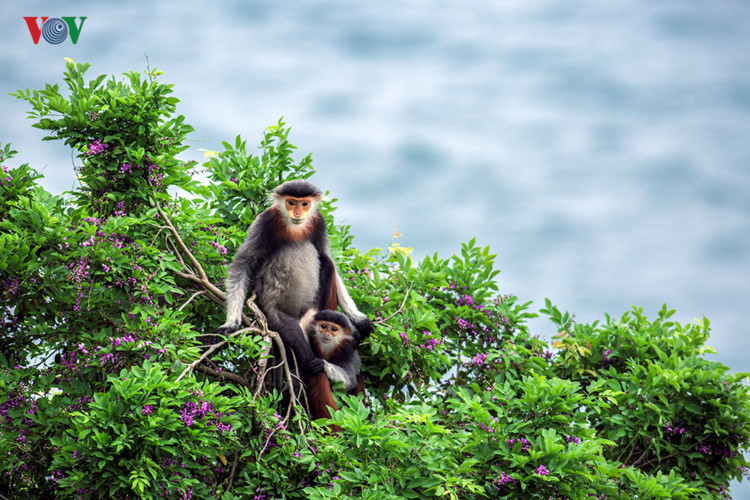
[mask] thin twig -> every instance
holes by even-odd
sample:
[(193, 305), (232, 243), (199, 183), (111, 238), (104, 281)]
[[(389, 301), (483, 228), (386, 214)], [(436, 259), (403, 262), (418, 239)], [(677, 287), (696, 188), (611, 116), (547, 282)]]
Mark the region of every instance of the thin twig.
[[(283, 362), (269, 368), (265, 371), (261, 371), (261, 375), (257, 377), (260, 381), (264, 381), (266, 376), (268, 372), (275, 370), (283, 366)], [(259, 383), (253, 394), (252, 400), (255, 401), (260, 394), (264, 387), (263, 383)]]
[(375, 321), (374, 323), (380, 324), (384, 324), (384, 323), (403, 311), (406, 303), (409, 297), (410, 292), (413, 286), (413, 281), (407, 288), (404, 299), (400, 305), (397, 311), (392, 314), (386, 318)]
[(269, 333), (269, 337), (273, 340), (277, 347), (279, 351), (279, 355), (284, 366), (284, 372), (287, 382), (289, 386), (290, 396), (290, 404), (298, 405), (298, 403), (294, 394), (293, 389), (292, 378), (288, 363), (285, 349), (279, 335), (273, 332), (273, 334)]
[(214, 352), (220, 349), (228, 342), (229, 338), (233, 338), (239, 335), (249, 332), (259, 333), (258, 328), (248, 327), (236, 331), (228, 335), (226, 339), (212, 345), (204, 352), (202, 353), (200, 357), (187, 366), (176, 380), (175, 382), (179, 382), (187, 373), (191, 371), (204, 360), (210, 356)]
[(172, 254), (176, 257), (185, 270), (191, 270), (184, 261), (180, 253), (171, 239), (170, 235), (165, 235), (165, 241), (167, 248), (171, 247)]
[(698, 442), (696, 442), (685, 450), (679, 452), (675, 452), (671, 454), (660, 458), (656, 457), (644, 463), (639, 465), (638, 468), (642, 468), (656, 461), (660, 462), (677, 456), (684, 453), (685, 454), (689, 452), (692, 449), (702, 443)]
[(270, 432), (264, 444), (260, 449), (260, 450), (256, 459), (256, 462), (260, 461), (260, 459), (265, 452), (267, 448), (271, 438), (275, 435), (277, 431), (274, 428), (274, 430)]
[(188, 258), (196, 269), (202, 280), (208, 283), (208, 279), (202, 267), (187, 247), (170, 220), (162, 210), (157, 200), (153, 200), (155, 201), (154, 205), (162, 218), (163, 219), (174, 236), (183, 252)]
[[(288, 363), (285, 364), (285, 371), (290, 377), (293, 376), (298, 380), (299, 392), (296, 397), (297, 401), (301, 401), (303, 396), (306, 402), (308, 401), (305, 389), (305, 385), (302, 380), (299, 374), (299, 365), (297, 362), (295, 353), (292, 350), (292, 355), (295, 368), (295, 375), (290, 372)], [(284, 419), (288, 421), (290, 417), (292, 404), (294, 401), (294, 394), (291, 379), (287, 382), (290, 384), (289, 391), (292, 398), (290, 405), (287, 409), (287, 415)], [(298, 419), (298, 424), (301, 434), (304, 434), (304, 429), (301, 421)]]
[(159, 229), (154, 237), (151, 242), (152, 247), (163, 230), (168, 229), (168, 227), (166, 226), (161, 226), (154, 224), (148, 224), (159, 228)]
[[(633, 443), (627, 456), (622, 462), (622, 463), (627, 464), (635, 451), (638, 447), (638, 442), (636, 441), (637, 442)], [(620, 459), (627, 449), (626, 447), (616, 460), (620, 461)]]
[(203, 295), (207, 292), (204, 290), (200, 290), (192, 295), (178, 310), (178, 311), (182, 311), (193, 299), (199, 295)]

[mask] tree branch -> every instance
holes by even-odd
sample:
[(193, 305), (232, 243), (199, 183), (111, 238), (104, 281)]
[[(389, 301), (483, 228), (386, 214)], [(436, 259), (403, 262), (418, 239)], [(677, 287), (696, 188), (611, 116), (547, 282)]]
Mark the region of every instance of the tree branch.
[[(655, 457), (637, 466), (640, 469), (657, 461), (660, 463), (665, 460), (687, 453), (701, 443), (696, 442), (684, 451), (679, 451), (660, 458)], [(637, 464), (640, 459), (645, 457), (641, 456), (636, 463)]]
[(260, 333), (259, 329), (252, 327), (248, 327), (236, 331), (228, 335), (227, 338), (217, 343), (211, 345), (206, 351), (202, 353), (200, 357), (187, 366), (176, 380), (175, 382), (179, 382), (187, 373), (195, 369), (203, 361), (209, 357), (213, 353), (220, 349), (227, 343), (229, 338), (233, 338), (245, 333), (250, 332)]
[(170, 220), (162, 210), (157, 200), (154, 200), (154, 204), (158, 212), (177, 241), (182, 251), (188, 258), (197, 271), (203, 281), (209, 283), (207, 276), (202, 267), (189, 250)]
[(407, 288), (404, 299), (397, 310), (386, 318), (373, 322), (382, 325), (389, 320), (395, 316), (403, 312), (405, 305), (409, 297), (410, 292), (413, 286), (413, 281)]
[(192, 295), (178, 310), (178, 311), (182, 311), (193, 299), (199, 295), (205, 294), (207, 292), (204, 290), (200, 290)]
[(234, 455), (233, 463), (230, 475), (229, 482), (228, 486), (226, 491), (231, 491), (235, 475), (236, 475), (237, 468), (239, 460), (239, 451), (236, 451)]
[(241, 376), (235, 373), (223, 370), (217, 370), (202, 364), (195, 366), (195, 370), (205, 373), (205, 374), (221, 380), (228, 380), (246, 388), (252, 389), (252, 386), (248, 380)]

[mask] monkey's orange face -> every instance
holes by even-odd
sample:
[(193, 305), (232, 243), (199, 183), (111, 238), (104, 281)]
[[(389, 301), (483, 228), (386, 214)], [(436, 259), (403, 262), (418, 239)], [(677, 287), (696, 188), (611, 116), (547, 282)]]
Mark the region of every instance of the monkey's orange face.
[(305, 221), (314, 202), (313, 198), (309, 197), (303, 198), (298, 198), (287, 196), (284, 203), (290, 219), (293, 223), (297, 225), (301, 224)]
[(346, 333), (346, 330), (341, 328), (338, 324), (332, 323), (325, 321), (318, 321), (317, 324), (317, 331), (319, 332), (321, 340), (326, 343), (336, 340), (334, 339), (342, 332)]

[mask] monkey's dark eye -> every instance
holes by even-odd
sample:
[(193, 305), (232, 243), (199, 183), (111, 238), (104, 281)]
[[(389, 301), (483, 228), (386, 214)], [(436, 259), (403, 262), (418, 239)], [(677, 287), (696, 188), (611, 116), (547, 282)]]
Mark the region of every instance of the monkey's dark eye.
[(320, 329), (322, 330), (326, 330), (327, 328), (327, 324), (325, 323), (321, 323), (320, 325)]
[(339, 329), (335, 326), (332, 326), (331, 329), (332, 332), (337, 332), (338, 330)]
[(290, 206), (294, 206), (295, 204), (296, 203), (292, 200), (288, 200), (287, 203)]
[(302, 204), (303, 207), (307, 207), (309, 204), (309, 202), (305, 201), (303, 201)]

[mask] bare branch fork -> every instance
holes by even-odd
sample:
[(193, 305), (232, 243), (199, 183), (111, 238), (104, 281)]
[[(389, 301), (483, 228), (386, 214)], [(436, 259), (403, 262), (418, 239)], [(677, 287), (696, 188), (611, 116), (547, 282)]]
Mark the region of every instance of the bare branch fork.
[(211, 345), (206, 351), (202, 353), (200, 357), (188, 365), (178, 377), (175, 382), (179, 382), (185, 375), (194, 369), (205, 360), (213, 353), (219, 350), (227, 344), (229, 338), (233, 338), (248, 332), (261, 333), (260, 329), (252, 327), (248, 327), (236, 331), (228, 335), (227, 338), (217, 343)]
[(384, 326), (388, 326), (387, 323), (390, 319), (399, 314), (403, 312), (405, 305), (409, 298), (410, 293), (415, 282), (411, 282), (408, 286), (404, 296), (404, 298), (399, 307), (394, 313), (383, 319), (378, 320), (373, 322)]

